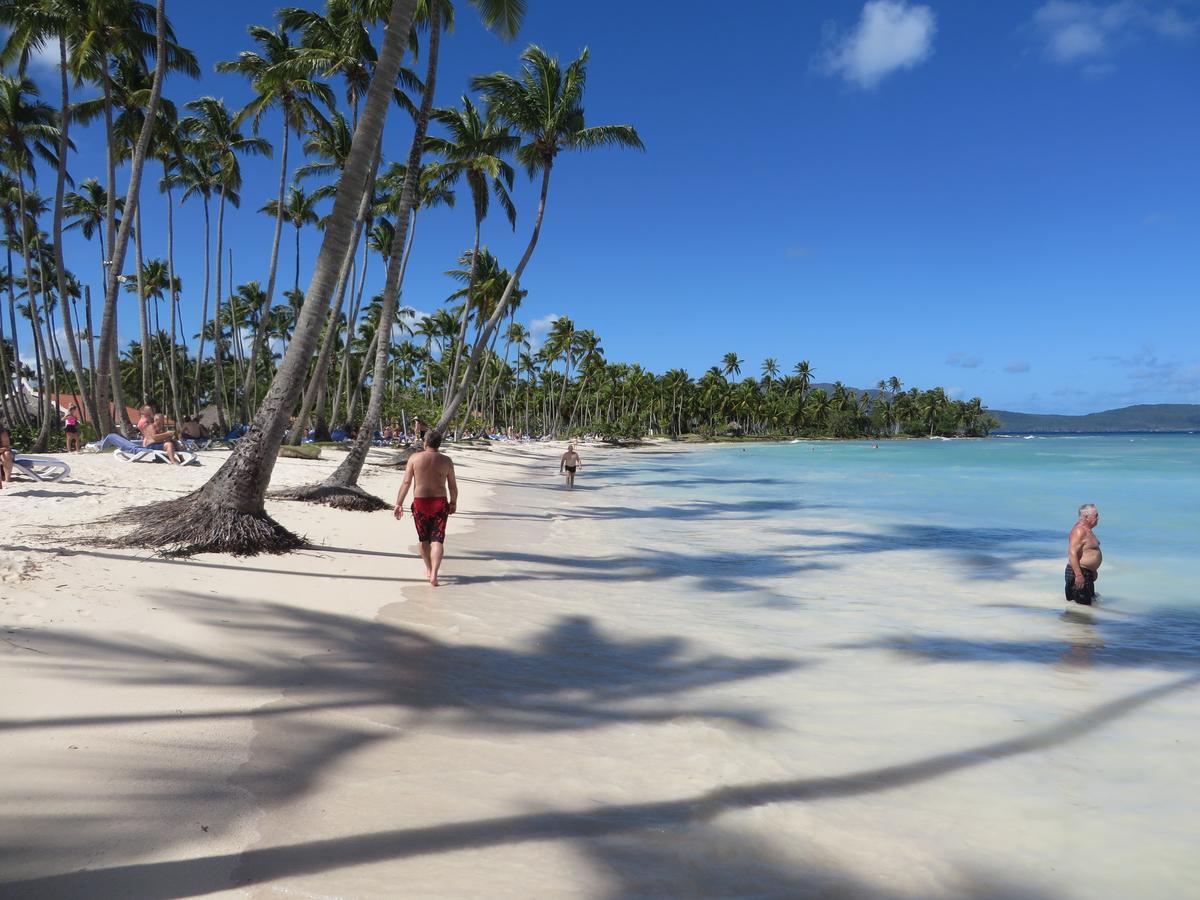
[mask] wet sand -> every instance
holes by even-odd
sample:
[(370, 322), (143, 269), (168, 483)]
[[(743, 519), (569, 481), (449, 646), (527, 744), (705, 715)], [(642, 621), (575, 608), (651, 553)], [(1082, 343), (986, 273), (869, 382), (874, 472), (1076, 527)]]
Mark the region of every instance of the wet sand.
[[(452, 520), (442, 588), (423, 585), (409, 521), (276, 502), (271, 512), (310, 537), (317, 549), (282, 558), (169, 560), (105, 550), (57, 556), (12, 516), (0, 520), (0, 569), (26, 577), (0, 583), (3, 749), (0, 896), (634, 897), (1067, 897), (1186, 896), (1196, 880), (1194, 789), (1200, 782), (1194, 725), (1200, 705), (1196, 662), (1150, 640), (1144, 666), (1094, 665), (1107, 633), (1091, 612), (1067, 617), (1039, 591), (1041, 562), (1015, 560), (1003, 593), (981, 603), (978, 586), (930, 563), (925, 548), (901, 544), (877, 553), (871, 534), (835, 511), (795, 507), (796, 527), (783, 527), (737, 497), (736, 475), (692, 501), (648, 500), (629, 480), (657, 469), (663, 451), (586, 450), (576, 492), (563, 492), (552, 447), (458, 450), (463, 511)], [(0, 498), (35, 523), (87, 518), (123, 497), (169, 496), (212, 471), (120, 466), (106, 458), (82, 457), (75, 482)], [(276, 484), (301, 483), (336, 464), (281, 460)], [(400, 475), (375, 469), (363, 483), (390, 501)]]

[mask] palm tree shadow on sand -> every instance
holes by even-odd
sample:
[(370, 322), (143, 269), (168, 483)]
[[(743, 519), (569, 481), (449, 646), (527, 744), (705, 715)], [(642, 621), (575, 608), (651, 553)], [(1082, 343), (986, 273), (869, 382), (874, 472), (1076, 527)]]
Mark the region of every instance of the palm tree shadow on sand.
[[(157, 608), (174, 611), (221, 635), (221, 643), (207, 642), (202, 649), (135, 636), (100, 637), (82, 632), (45, 632), (24, 638), (38, 651), (35, 664), (65, 678), (168, 691), (172, 708), (196, 686), (248, 698), (225, 707), (128, 713), (118, 711), (40, 719), (0, 721), (0, 733), (45, 731), (83, 746), (97, 733), (85, 763), (96, 775), (77, 802), (100, 803), (110, 812), (102, 818), (40, 816), (26, 824), (9, 816), (0, 829), (18, 837), (21, 846), (8, 848), (26, 871), (54, 871), (57, 859), (78, 859), (119, 833), (123, 854), (161, 852), (183, 838), (178, 828), (161, 826), (179, 808), (218, 835), (238, 794), (264, 806), (286, 804), (306, 795), (352, 753), (425, 727), (474, 734), (482, 730), (504, 733), (582, 731), (629, 723), (656, 723), (696, 717), (718, 719), (735, 728), (769, 728), (767, 713), (741, 705), (719, 706), (687, 701), (695, 690), (796, 670), (803, 661), (763, 657), (741, 658), (708, 653), (674, 636), (629, 641), (610, 638), (585, 617), (567, 617), (532, 635), (519, 648), (445, 643), (391, 624), (278, 604), (169, 591), (151, 599)], [(248, 759), (233, 778), (215, 771), (209, 753), (221, 724), (252, 723), (255, 734)], [(166, 754), (148, 754), (134, 762), (118, 753), (123, 745), (161, 740)], [(47, 771), (83, 757), (46, 758)]]
[(812, 851), (806, 852), (803, 838), (784, 847), (779, 836), (752, 835), (710, 823), (685, 824), (668, 832), (640, 831), (605, 837), (586, 843), (580, 848), (607, 887), (596, 896), (609, 900), (688, 898), (760, 898), (764, 900), (803, 900), (807, 898), (858, 900), (920, 900), (933, 896), (950, 896), (967, 900), (1048, 900), (1050, 895), (1028, 884), (1019, 884), (1010, 873), (992, 873), (959, 869), (949, 877), (949, 883), (917, 894), (877, 880), (871, 882)]
[[(505, 846), (534, 841), (571, 841), (610, 869), (630, 857), (616, 844), (604, 850), (603, 839), (647, 833), (671, 834), (708, 823), (725, 813), (775, 803), (808, 803), (897, 789), (1012, 757), (1044, 750), (1085, 736), (1157, 700), (1200, 684), (1200, 675), (1191, 675), (1101, 704), (1051, 726), (989, 744), (973, 746), (904, 763), (828, 777), (805, 778), (725, 787), (683, 799), (614, 805), (577, 810), (537, 812), (425, 827), (397, 829), (176, 861), (129, 864), (9, 882), (0, 887), (19, 897), (138, 897), (147, 900), (184, 897), (357, 865), (465, 850)], [(789, 888), (802, 886), (807, 873), (767, 860), (772, 867), (765, 877), (778, 879), (779, 889), (758, 896), (807, 896), (787, 893)], [(1038, 896), (985, 878), (960, 896), (987, 898)], [(853, 884), (846, 875), (824, 872), (816, 875), (832, 881), (833, 890), (809, 896), (873, 897), (868, 885), (862, 895), (842, 889), (842, 882)], [(641, 859), (666, 879), (679, 875), (676, 862), (651, 856)], [(678, 890), (648, 896), (681, 896)], [(897, 896), (888, 891), (873, 896)]]

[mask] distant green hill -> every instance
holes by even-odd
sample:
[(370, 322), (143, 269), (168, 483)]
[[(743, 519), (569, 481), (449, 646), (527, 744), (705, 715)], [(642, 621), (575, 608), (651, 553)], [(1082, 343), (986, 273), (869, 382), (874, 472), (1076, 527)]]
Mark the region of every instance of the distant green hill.
[(1044, 415), (994, 410), (988, 411), (1001, 422), (997, 432), (1090, 432), (1146, 431), (1175, 432), (1200, 431), (1200, 404), (1144, 404), (1084, 415)]

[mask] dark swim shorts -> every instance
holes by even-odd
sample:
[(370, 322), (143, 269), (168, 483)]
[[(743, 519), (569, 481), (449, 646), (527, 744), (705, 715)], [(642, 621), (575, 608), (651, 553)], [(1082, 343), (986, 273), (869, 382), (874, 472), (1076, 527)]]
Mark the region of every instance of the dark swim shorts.
[(1084, 567), (1080, 567), (1086, 581), (1082, 588), (1076, 588), (1075, 583), (1075, 576), (1072, 567), (1068, 564), (1065, 570), (1065, 594), (1067, 602), (1073, 602), (1083, 605), (1092, 605), (1095, 597), (1094, 584), (1098, 576), (1097, 571)]
[(436, 541), (444, 543), (445, 533), (449, 512), (449, 503), (445, 497), (430, 497), (426, 498), (413, 498), (411, 509), (419, 541), (425, 543)]

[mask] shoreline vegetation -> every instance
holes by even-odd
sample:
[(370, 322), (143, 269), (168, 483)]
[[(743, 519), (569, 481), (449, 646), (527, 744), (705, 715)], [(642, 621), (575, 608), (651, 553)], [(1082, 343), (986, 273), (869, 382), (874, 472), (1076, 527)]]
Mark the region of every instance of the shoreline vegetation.
[[(657, 376), (636, 364), (608, 362), (599, 335), (560, 315), (539, 348), (517, 316), (552, 192), (551, 173), (586, 150), (646, 150), (634, 125), (588, 123), (583, 115), (589, 51), (567, 62), (533, 44), (520, 53), (517, 73), (478, 74), (453, 108), (433, 106), (440, 55), (454, 50), (449, 2), (402, 0), (359, 7), (328, 0), (323, 11), (282, 9), (274, 23), (249, 26), (245, 50), (216, 64), (216, 71), (248, 82), (254, 97), (240, 110), (211, 95), (188, 99), (180, 79), (199, 76), (199, 63), (167, 18), (166, 2), (43, 7), (25, 0), (0, 5), (0, 24), (8, 30), (0, 56), (0, 200), (10, 263), (6, 289), (10, 333), (0, 332), (0, 409), (23, 450), (46, 451), (58, 445), (67, 403), (77, 404), (88, 437), (129, 429), (127, 401), (156, 405), (176, 427), (197, 418), (218, 438), (239, 429), (230, 457), (203, 486), (180, 501), (116, 515), (107, 523), (140, 522), (113, 542), (181, 555), (205, 552), (284, 553), (304, 544), (268, 516), (263, 501), (281, 446), (328, 441), (338, 427), (356, 435), (341, 466), (322, 482), (292, 490), (291, 499), (367, 511), (388, 505), (357, 485), (367, 452), (383, 432), (410, 435), (417, 416), (453, 437), (486, 434), (637, 439), (657, 435), (836, 437), (985, 435), (994, 423), (980, 400), (951, 400), (942, 388), (905, 390), (897, 377), (880, 380), (873, 391), (812, 383), (813, 367), (805, 360), (784, 375), (776, 358), (763, 361), (760, 377), (741, 377), (743, 360), (734, 352), (695, 379), (679, 368)], [(418, 217), (457, 198), (472, 214), (461, 215), (465, 248), (454, 260), (426, 259), (416, 238)], [(227, 224), (252, 210), (272, 236), (271, 255), (252, 280), (235, 282)], [(399, 300), (409, 265), (449, 266), (446, 306), (420, 318)], [(521, 0), (476, 5), (483, 26), (505, 40), (517, 36), (526, 10)], [(240, 167), (252, 155), (280, 160), (273, 195), (253, 196)], [(58, 50), (58, 98), (47, 98), (25, 72), (33, 54)], [(104, 139), (104, 172), (79, 172), (72, 152), (84, 129)], [(486, 243), (492, 228), (529, 229), (523, 255), (501, 261)], [(177, 247), (203, 248), (203, 284), (184, 284), (176, 270)], [(413, 118), (408, 150), (382, 138), (394, 106)], [(119, 347), (121, 296), (132, 296), (141, 338)], [(320, 248), (303, 291), (300, 234), (320, 226)], [(142, 203), (165, 204), (166, 233), (142, 230)], [(95, 245), (99, 264), (64, 252), (64, 230)], [(513, 192), (517, 167), (529, 175), (537, 205), (519, 209)], [(403, 67), (408, 46), (423, 48), (414, 70)], [(28, 340), (36, 351), (33, 371), (20, 362)], [(290, 228), (295, 245), (292, 267), (282, 237)], [(28, 328), (16, 327), (18, 299)], [(52, 180), (54, 200), (38, 192)]]

